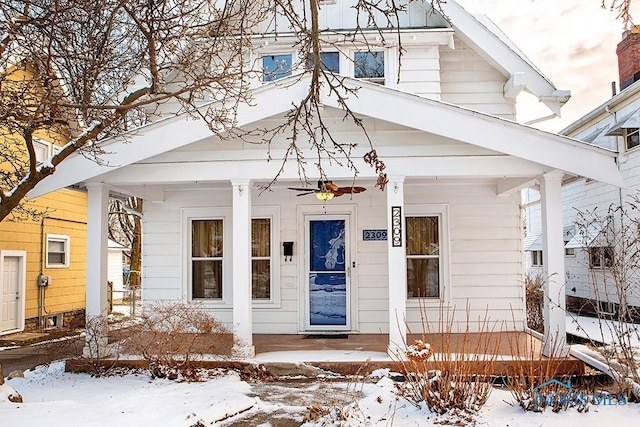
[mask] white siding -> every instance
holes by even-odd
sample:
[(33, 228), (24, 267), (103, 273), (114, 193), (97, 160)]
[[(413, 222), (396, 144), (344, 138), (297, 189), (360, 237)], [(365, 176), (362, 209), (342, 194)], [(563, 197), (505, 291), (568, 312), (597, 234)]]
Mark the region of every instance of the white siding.
[(440, 47), (440, 60), (442, 100), (451, 103), (515, 121), (515, 100), (504, 99), (503, 90), (506, 78), (488, 62), (465, 44), (455, 36), (455, 51), (445, 47)]
[[(406, 204), (430, 204), (447, 205), (449, 210), (451, 298), (446, 308), (455, 311), (455, 327), (465, 322), (467, 307), (472, 325), (487, 314), (489, 320), (500, 322), (500, 327), (521, 328), (524, 319), (520, 214), (517, 196), (496, 197), (495, 185), (469, 182), (464, 185), (420, 185), (406, 184)], [(202, 191), (184, 189), (166, 192), (166, 202), (145, 204), (144, 275), (145, 299), (179, 300), (186, 297), (182, 276), (185, 259), (181, 254), (181, 209), (194, 207), (231, 205), (231, 187)], [(357, 247), (355, 274), (353, 280), (357, 297), (354, 332), (367, 333), (388, 332), (387, 243), (383, 241), (362, 241), (362, 229), (385, 229), (387, 223), (386, 194), (368, 185), (369, 190), (350, 199), (347, 195), (331, 201), (332, 205), (356, 205), (352, 241)], [(281, 287), (280, 303), (267, 307), (254, 307), (254, 333), (299, 333), (303, 278), (299, 277), (305, 249), (300, 247), (303, 238), (298, 233), (301, 218), (297, 217), (298, 204), (322, 205), (312, 196), (295, 197), (296, 193), (279, 186), (273, 191), (260, 194), (254, 188), (252, 207), (280, 205), (280, 234), (273, 247), (279, 253), (280, 277), (276, 285)], [(419, 308), (410, 300), (408, 313), (411, 331), (420, 331)], [(280, 253), (283, 241), (294, 241), (294, 260), (285, 262)], [(426, 307), (431, 328), (437, 328), (439, 304)], [(231, 323), (230, 307), (212, 311), (224, 322)]]

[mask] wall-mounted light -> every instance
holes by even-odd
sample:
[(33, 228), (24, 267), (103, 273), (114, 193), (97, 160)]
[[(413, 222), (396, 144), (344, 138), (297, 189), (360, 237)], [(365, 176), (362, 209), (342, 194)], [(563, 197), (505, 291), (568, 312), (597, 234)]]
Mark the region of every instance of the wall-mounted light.
[(326, 201), (330, 200), (334, 198), (334, 194), (333, 192), (325, 191), (321, 191), (316, 193), (315, 194), (317, 198), (318, 199), (322, 201)]

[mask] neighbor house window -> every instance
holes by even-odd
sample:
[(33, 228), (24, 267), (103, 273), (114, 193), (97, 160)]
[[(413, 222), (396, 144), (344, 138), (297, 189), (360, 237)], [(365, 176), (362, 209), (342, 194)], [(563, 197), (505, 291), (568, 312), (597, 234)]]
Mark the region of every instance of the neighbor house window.
[[(324, 70), (337, 74), (340, 72), (340, 57), (339, 52), (320, 52), (321, 61), (321, 65)], [(314, 65), (314, 60), (312, 56), (308, 62), (308, 66), (307, 68), (311, 69)]]
[(614, 258), (614, 254), (613, 247), (609, 246), (604, 246), (600, 247), (592, 247), (588, 249), (589, 255), (589, 260), (590, 268), (609, 268), (613, 266)]
[(280, 79), (291, 75), (292, 71), (292, 54), (280, 54), (276, 55), (269, 55), (262, 57), (262, 63), (263, 73), (262, 82), (268, 82)]
[(385, 83), (385, 74), (384, 51), (367, 51), (365, 52), (355, 52), (354, 57), (354, 76), (355, 78), (368, 80), (376, 83), (383, 84)]
[(423, 297), (434, 298), (440, 297), (441, 278), (440, 273), (441, 260), (440, 239), (440, 221), (438, 216), (416, 216), (414, 217), (406, 217), (406, 247), (407, 269), (407, 294), (409, 298)]
[(69, 267), (70, 255), (69, 257), (70, 237), (65, 235), (56, 235), (48, 234), (46, 244), (46, 268), (54, 268)]
[(543, 266), (543, 252), (539, 250), (535, 251), (531, 251), (531, 253), (532, 263), (531, 261), (532, 266)]
[(191, 222), (192, 241), (191, 254), (192, 280), (192, 298), (197, 299), (222, 299), (223, 279), (223, 219), (198, 219)]
[(636, 147), (640, 145), (640, 136), (638, 128), (628, 128), (624, 130), (626, 149), (629, 150)]
[(45, 161), (49, 156), (49, 146), (46, 142), (33, 140), (33, 146), (37, 163), (41, 163)]
[(257, 219), (252, 219), (251, 249), (252, 263), (252, 299), (271, 299), (271, 220), (268, 218), (259, 218)]
[(575, 255), (575, 248), (565, 248), (565, 256), (568, 257), (574, 257)]

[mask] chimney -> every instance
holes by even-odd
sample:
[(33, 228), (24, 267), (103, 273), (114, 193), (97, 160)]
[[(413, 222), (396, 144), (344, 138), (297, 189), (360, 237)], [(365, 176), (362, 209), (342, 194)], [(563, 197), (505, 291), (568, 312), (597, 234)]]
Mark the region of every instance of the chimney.
[(619, 76), (620, 88), (621, 91), (635, 82), (640, 79), (640, 25), (634, 25), (630, 30), (626, 30), (623, 34), (623, 40), (617, 46), (616, 52), (618, 57)]

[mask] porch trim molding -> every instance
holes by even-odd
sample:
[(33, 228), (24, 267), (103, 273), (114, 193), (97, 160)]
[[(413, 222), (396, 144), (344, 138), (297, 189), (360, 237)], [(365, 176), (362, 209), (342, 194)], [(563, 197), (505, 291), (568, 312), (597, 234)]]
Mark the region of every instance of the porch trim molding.
[[(406, 291), (407, 287), (406, 274), (406, 260), (404, 218), (405, 209), (404, 202), (404, 176), (395, 176), (389, 178), (386, 189), (387, 200), (388, 256), (389, 327), (389, 339), (388, 352), (391, 356), (398, 357), (402, 356), (406, 341), (407, 330), (406, 321)], [(400, 225), (398, 240), (394, 241), (394, 218), (391, 212), (400, 208)]]

